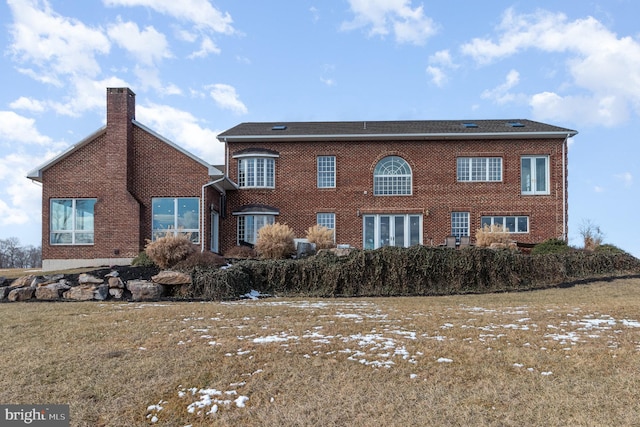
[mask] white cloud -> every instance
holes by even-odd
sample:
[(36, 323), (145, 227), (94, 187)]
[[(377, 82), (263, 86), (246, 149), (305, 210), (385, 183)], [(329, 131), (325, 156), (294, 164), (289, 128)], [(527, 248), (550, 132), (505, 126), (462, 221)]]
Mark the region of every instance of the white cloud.
[(604, 187), (597, 185), (593, 187), (594, 191), (594, 192), (599, 193), (603, 193), (605, 191)]
[(625, 172), (620, 174), (616, 174), (615, 176), (617, 179), (622, 181), (624, 186), (628, 188), (632, 186), (633, 182), (633, 175), (629, 172)]
[[(594, 124), (615, 125), (624, 121), (629, 117), (630, 109), (634, 109), (640, 115), (640, 42), (630, 37), (619, 37), (594, 18), (590, 17), (569, 21), (564, 14), (541, 11), (528, 15), (520, 15), (510, 8), (505, 13), (499, 26), (497, 41), (487, 38), (476, 38), (462, 46), (462, 52), (472, 57), (481, 65), (531, 49), (554, 53), (563, 53), (568, 55), (565, 62), (571, 83), (562, 87), (562, 92), (547, 91), (532, 95), (530, 103), (537, 118), (568, 119)], [(580, 90), (580, 95), (562, 93), (575, 89)]]
[(200, 50), (194, 52), (188, 57), (189, 59), (198, 58), (202, 58), (207, 56), (211, 53), (220, 54), (221, 50), (217, 46), (209, 37), (203, 37), (200, 47)]
[(106, 6), (123, 6), (127, 7), (142, 6), (155, 10), (156, 12), (172, 16), (179, 20), (189, 22), (201, 29), (209, 30), (216, 33), (229, 34), (233, 34), (235, 31), (232, 25), (233, 21), (229, 13), (224, 13), (212, 6), (210, 2), (206, 0), (183, 0), (179, 1), (171, 0), (102, 0)]
[(441, 87), (448, 81), (447, 71), (458, 68), (458, 65), (455, 64), (452, 59), (449, 50), (441, 50), (430, 56), (428, 60), (429, 64), (426, 69), (427, 74), (431, 75), (431, 80), (436, 86)]
[(481, 95), (482, 98), (489, 99), (499, 104), (504, 104), (512, 101), (516, 99), (517, 96), (509, 91), (519, 83), (520, 77), (518, 71), (514, 70), (510, 70), (505, 79), (505, 82), (495, 88), (488, 90), (483, 91)]
[(35, 112), (41, 112), (45, 111), (45, 103), (35, 99), (29, 98), (22, 96), (8, 105), (13, 109), (18, 109), (30, 111)]
[(12, 111), (0, 111), (0, 141), (16, 142), (22, 144), (32, 144), (44, 146), (50, 145), (53, 141), (49, 137), (39, 133), (35, 126), (35, 120), (21, 116)]
[(9, 0), (8, 4), (13, 14), (14, 21), (10, 28), (12, 39), (9, 51), (18, 62), (29, 63), (33, 64), (36, 68), (22, 67), (22, 72), (46, 83), (59, 84), (59, 75), (83, 75), (96, 76), (100, 71), (100, 67), (96, 59), (96, 55), (107, 54), (110, 49), (109, 41), (100, 29), (93, 29), (74, 19), (63, 17), (52, 11), (47, 2)]
[(432, 19), (424, 14), (423, 6), (413, 8), (410, 0), (349, 0), (351, 10), (355, 16), (353, 20), (348, 22), (343, 22), (341, 28), (346, 31), (365, 27), (369, 27), (368, 36), (379, 36), (383, 37), (392, 33), (398, 43), (410, 43), (418, 45), (424, 44), (426, 40), (437, 32), (436, 26)]
[(201, 126), (198, 119), (188, 112), (165, 105), (149, 104), (148, 106), (136, 105), (136, 118), (140, 122), (199, 157), (212, 164), (224, 164), (224, 145), (215, 138), (220, 132)]
[(240, 99), (234, 87), (226, 84), (215, 84), (206, 87), (206, 89), (210, 90), (210, 95), (219, 107), (233, 112), (239, 114), (248, 114), (248, 109)]
[(320, 77), (320, 81), (327, 86), (331, 87), (336, 85), (337, 84), (335, 80), (331, 78), (328, 78)]
[(136, 23), (132, 22), (123, 22), (119, 17), (117, 22), (108, 26), (107, 32), (110, 38), (122, 48), (129, 52), (133, 58), (145, 65), (150, 66), (160, 61), (165, 58), (171, 58), (172, 56), (165, 36), (159, 32), (152, 26), (147, 26), (141, 31)]

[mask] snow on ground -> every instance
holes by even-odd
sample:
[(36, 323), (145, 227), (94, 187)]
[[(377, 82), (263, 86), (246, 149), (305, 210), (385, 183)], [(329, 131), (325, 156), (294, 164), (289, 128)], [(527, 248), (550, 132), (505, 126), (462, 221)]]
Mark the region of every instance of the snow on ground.
[[(222, 303), (226, 305), (243, 304), (309, 310), (309, 315), (318, 320), (318, 325), (297, 335), (288, 330), (275, 330), (269, 324), (269, 316), (258, 319), (250, 317), (229, 320), (219, 313), (214, 317), (184, 317), (179, 320), (184, 327), (179, 332), (184, 335), (175, 345), (196, 344), (219, 346), (215, 336), (216, 328), (235, 328), (240, 332), (248, 327), (246, 323), (261, 322), (260, 328), (265, 334), (237, 334), (237, 347), (225, 353), (225, 357), (250, 357), (263, 346), (274, 345), (282, 346), (290, 354), (292, 346), (308, 342), (314, 344), (312, 353), (300, 356), (308, 359), (320, 356), (340, 359), (377, 369), (392, 369), (400, 364), (415, 366), (435, 363), (444, 369), (457, 362), (445, 354), (426, 354), (412, 350), (418, 341), (443, 343), (461, 339), (448, 336), (449, 331), (460, 329), (468, 336), (462, 339), (465, 343), (479, 342), (489, 350), (492, 342), (506, 339), (508, 331), (525, 331), (552, 345), (559, 344), (566, 353), (588, 340), (605, 339), (609, 348), (618, 348), (617, 335), (625, 328), (640, 328), (640, 321), (632, 319), (618, 319), (603, 313), (581, 313), (584, 309), (576, 308), (569, 312), (551, 309), (547, 310), (552, 319), (559, 319), (555, 324), (539, 325), (530, 319), (527, 307), (508, 307), (500, 310), (466, 306), (452, 307), (455, 315), (467, 314), (468, 318), (460, 324), (451, 321), (448, 316), (432, 331), (411, 330), (402, 326), (405, 319), (395, 318), (392, 309), (386, 312), (373, 300), (337, 301), (293, 301), (264, 299), (264, 295), (251, 291), (244, 300)], [(180, 387), (176, 395), (185, 402), (185, 410), (190, 414), (214, 416), (221, 410), (241, 410), (251, 403), (250, 397), (240, 393), (247, 379), (262, 372), (258, 370), (244, 375), (245, 379), (231, 384), (223, 389), (191, 387)], [(325, 325), (347, 322), (353, 325), (366, 324), (362, 331), (349, 335), (324, 333)], [(547, 377), (553, 375), (552, 371), (528, 367), (515, 359), (511, 365), (515, 372), (519, 370)], [(161, 421), (164, 401), (147, 407), (147, 417), (152, 424)], [(550, 351), (544, 346), (533, 346), (527, 341), (521, 346), (538, 351)], [(166, 304), (137, 304), (132, 308), (158, 307)], [(446, 352), (446, 347), (437, 346), (439, 352)], [(419, 375), (412, 373), (409, 378), (417, 379)], [(640, 352), (640, 342), (636, 342), (636, 350)], [(228, 321), (221, 327), (221, 321)], [(425, 315), (426, 311), (415, 316)]]

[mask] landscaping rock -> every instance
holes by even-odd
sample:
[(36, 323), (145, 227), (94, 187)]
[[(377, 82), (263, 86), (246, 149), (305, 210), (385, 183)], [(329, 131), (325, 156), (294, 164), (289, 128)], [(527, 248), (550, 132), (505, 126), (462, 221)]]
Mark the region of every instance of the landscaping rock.
[(57, 300), (62, 296), (63, 292), (68, 290), (72, 287), (63, 282), (59, 282), (57, 283), (53, 283), (46, 285), (37, 287), (35, 291), (35, 297), (39, 300)]
[(33, 281), (37, 279), (37, 277), (33, 275), (26, 275), (28, 276), (23, 276), (18, 278), (13, 281), (9, 287), (12, 289), (20, 288), (28, 286), (30, 287), (35, 282)]
[(108, 280), (108, 285), (110, 289), (115, 288), (124, 289), (125, 287), (124, 283), (122, 281), (119, 277), (109, 277)]
[(104, 283), (104, 280), (96, 277), (90, 274), (84, 273), (83, 273), (79, 275), (78, 280), (79, 284), (100, 284)]
[(60, 282), (60, 281), (65, 278), (63, 274), (57, 274), (53, 275), (48, 275), (42, 276), (40, 279), (39, 277), (36, 285), (38, 286), (38, 287)]
[(109, 288), (109, 295), (113, 297), (115, 299), (122, 299), (122, 298), (124, 294), (124, 289), (118, 288)]
[(163, 289), (160, 284), (154, 283), (144, 280), (131, 280), (127, 282), (127, 289), (131, 292), (133, 301), (151, 301), (160, 299), (162, 295)]
[(25, 287), (15, 288), (10, 291), (8, 295), (8, 301), (12, 302), (29, 300), (33, 298), (35, 290), (35, 287)]
[(0, 276), (0, 287), (7, 285), (8, 285), (8, 281), (4, 276)]
[(4, 287), (0, 287), (0, 301), (4, 300), (8, 295), (12, 289), (11, 288), (7, 286), (2, 286)]
[(71, 288), (63, 294), (64, 298), (74, 300), (81, 301), (85, 301), (94, 299), (94, 292), (97, 288), (97, 286), (90, 284), (83, 284)]
[(97, 286), (95, 290), (94, 289), (93, 299), (98, 300), (102, 301), (107, 299), (109, 295), (109, 286), (106, 284), (102, 284), (98, 286)]
[(165, 285), (182, 285), (191, 283), (191, 279), (190, 275), (183, 273), (169, 270), (165, 270), (155, 275), (151, 278), (154, 283)]

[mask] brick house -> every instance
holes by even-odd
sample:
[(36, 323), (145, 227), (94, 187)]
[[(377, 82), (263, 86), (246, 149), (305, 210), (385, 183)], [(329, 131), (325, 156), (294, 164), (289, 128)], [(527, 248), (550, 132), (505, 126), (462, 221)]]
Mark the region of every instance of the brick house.
[(487, 224), (500, 224), (510, 231), (517, 242), (536, 243), (554, 237), (567, 239), (567, 139), (575, 135), (576, 131), (528, 120), (470, 120), (466, 121), (419, 121), (242, 123), (220, 134), (217, 138), (225, 144), (227, 176), (238, 184), (238, 190), (227, 192), (226, 206), (229, 214), (221, 221), (221, 247), (223, 251), (244, 241), (255, 243), (257, 229), (264, 224), (275, 222), (287, 223), (298, 237), (304, 237), (308, 228), (316, 223), (335, 229), (335, 243), (368, 249), (389, 245), (401, 246), (442, 244), (448, 236), (469, 236), (472, 242), (476, 230)]
[(217, 222), (220, 212), (220, 204), (226, 191), (235, 187), (219, 169), (198, 158), (135, 120), (135, 94), (127, 88), (108, 88), (106, 96), (107, 110), (106, 125), (59, 155), (29, 173), (27, 177), (42, 184), (42, 248), (43, 268), (47, 270), (88, 266), (128, 264), (142, 250), (148, 239), (180, 230), (191, 233), (191, 239), (203, 249), (218, 251), (218, 237)]
[(304, 238), (308, 228), (318, 223), (334, 230), (336, 243), (370, 250), (382, 246), (439, 245), (449, 236), (473, 236), (485, 224), (502, 224), (518, 242), (537, 243), (552, 237), (567, 238), (567, 139), (577, 131), (527, 120), (242, 123), (217, 136), (225, 146), (225, 166), (213, 167), (135, 120), (135, 95), (129, 88), (106, 88), (107, 124), (53, 159), (30, 172), (27, 177), (42, 184), (42, 254), (44, 270), (89, 266), (128, 264), (144, 247), (147, 241), (167, 233), (188, 232), (201, 250), (224, 253), (238, 244), (255, 243), (258, 229), (265, 224), (282, 221), (292, 227), (297, 237)]

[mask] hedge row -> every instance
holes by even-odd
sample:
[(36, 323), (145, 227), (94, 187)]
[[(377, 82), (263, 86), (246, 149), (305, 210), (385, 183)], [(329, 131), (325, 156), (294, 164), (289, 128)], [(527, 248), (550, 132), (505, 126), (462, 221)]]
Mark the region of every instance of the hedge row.
[(443, 295), (528, 290), (557, 286), (568, 282), (587, 278), (640, 273), (640, 260), (628, 254), (596, 253), (577, 251), (565, 254), (527, 255), (507, 250), (495, 250), (472, 247), (460, 250), (415, 246), (410, 248), (386, 247), (371, 251), (356, 250), (347, 256), (338, 257), (329, 252), (322, 252), (315, 256), (297, 260), (260, 261), (256, 260), (242, 261), (225, 270), (198, 268), (191, 270), (193, 285), (189, 297), (216, 300), (234, 299), (252, 290), (281, 296), (334, 297)]

